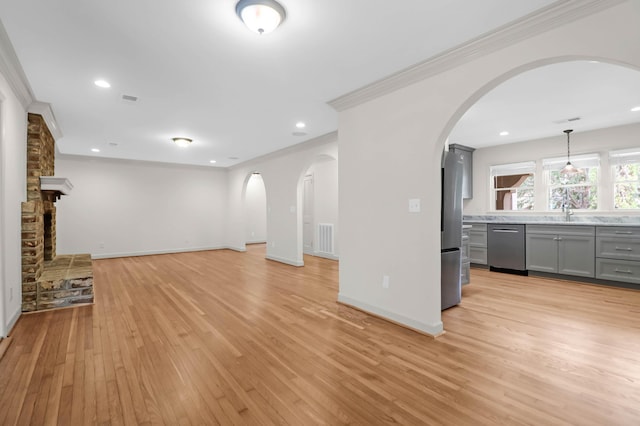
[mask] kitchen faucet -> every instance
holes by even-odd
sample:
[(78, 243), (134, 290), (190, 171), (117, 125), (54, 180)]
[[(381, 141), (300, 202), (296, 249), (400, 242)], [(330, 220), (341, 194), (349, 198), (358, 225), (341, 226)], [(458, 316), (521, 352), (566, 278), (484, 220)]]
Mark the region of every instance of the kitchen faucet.
[(564, 211), (565, 217), (565, 221), (569, 222), (570, 220), (571, 215), (573, 215), (573, 211), (571, 209), (569, 204), (567, 203), (563, 203), (562, 208), (563, 213)]

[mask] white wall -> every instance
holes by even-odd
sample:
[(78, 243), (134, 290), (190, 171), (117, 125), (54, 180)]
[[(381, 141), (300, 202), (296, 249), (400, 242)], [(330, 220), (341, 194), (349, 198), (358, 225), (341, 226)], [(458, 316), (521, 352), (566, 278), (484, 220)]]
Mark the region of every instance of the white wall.
[[(494, 165), (530, 161), (537, 161), (537, 167), (535, 182), (535, 212), (548, 213), (544, 188), (544, 176), (542, 168), (542, 159), (547, 158), (562, 157), (566, 156), (566, 136), (562, 134), (554, 137), (477, 149), (473, 155), (473, 184), (474, 190), (473, 199), (465, 200), (464, 207), (464, 214), (477, 215), (489, 214), (496, 207), (491, 205), (489, 168)], [(584, 212), (588, 214), (613, 212), (613, 185), (610, 178), (610, 168), (608, 158), (608, 152), (613, 150), (629, 148), (640, 148), (640, 124), (627, 125), (585, 132), (573, 132), (571, 139), (571, 155), (598, 153), (600, 157), (600, 175), (601, 183), (598, 193), (598, 211)], [(500, 214), (519, 214), (512, 212), (500, 212)], [(528, 211), (519, 213), (529, 214), (532, 212)], [(631, 214), (627, 211), (623, 214)]]
[[(479, 98), (508, 77), (535, 67), (556, 61), (582, 58), (608, 60), (640, 68), (640, 50), (632, 40), (640, 40), (640, 26), (636, 24), (640, 11), (640, 2), (629, 1), (562, 26), (483, 55), (476, 52), (457, 67), (371, 100), (341, 111), (339, 118), (340, 154), (339, 170), (341, 243), (339, 300), (428, 333), (437, 334), (443, 329), (440, 308), (440, 182), (440, 159), (445, 139), (462, 114)], [(408, 213), (409, 198), (421, 198), (422, 213)], [(384, 274), (391, 278), (388, 290), (381, 287)]]
[(246, 233), (245, 237), (246, 243), (263, 243), (267, 241), (267, 232), (266, 228), (267, 208), (266, 193), (264, 183), (260, 174), (252, 174), (247, 183), (245, 195), (246, 229)]
[(16, 96), (4, 75), (0, 75), (0, 211), (0, 336), (6, 336), (21, 313), (21, 284), (22, 280), (21, 255), (21, 203), (26, 200), (26, 145), (27, 123), (26, 109)]
[(227, 187), (227, 171), (204, 167), (194, 167), (143, 162), (75, 157), (58, 155), (56, 159), (56, 176), (68, 178), (74, 186), (70, 195), (62, 197), (57, 203), (57, 254), (90, 253), (96, 258), (184, 251), (225, 247), (225, 238)]
[(227, 238), (227, 246), (240, 251), (245, 250), (245, 230), (246, 213), (244, 198), (247, 182), (253, 170), (260, 172), (265, 184), (267, 203), (267, 258), (296, 266), (303, 266), (302, 241), (302, 179), (306, 171), (317, 159), (327, 156), (337, 158), (337, 135), (333, 133), (308, 142), (294, 146), (236, 166), (229, 170), (229, 197), (227, 203), (229, 220)]
[(313, 213), (314, 251), (317, 255), (317, 245), (318, 237), (317, 232), (319, 223), (329, 223), (334, 225), (334, 254), (333, 258), (339, 258), (339, 234), (338, 211), (338, 161), (332, 158), (321, 160), (313, 164), (308, 170), (306, 174), (312, 174), (314, 187), (313, 196)]

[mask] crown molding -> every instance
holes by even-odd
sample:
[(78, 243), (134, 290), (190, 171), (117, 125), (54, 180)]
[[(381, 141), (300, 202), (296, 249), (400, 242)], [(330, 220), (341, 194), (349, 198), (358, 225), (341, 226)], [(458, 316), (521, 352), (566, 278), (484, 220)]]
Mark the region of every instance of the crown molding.
[(0, 72), (7, 80), (9, 85), (22, 105), (26, 110), (33, 101), (34, 97), (31, 88), (7, 33), (0, 19)]
[(329, 133), (316, 137), (304, 142), (283, 148), (279, 150), (271, 152), (267, 154), (247, 160), (228, 167), (229, 170), (232, 170), (248, 166), (288, 154), (298, 152), (304, 150), (313, 148), (327, 144), (338, 140), (338, 131), (334, 131)]
[(625, 2), (626, 0), (559, 0), (546, 7), (531, 13), (456, 47), (445, 51), (426, 60), (328, 102), (336, 111), (343, 111), (446, 71), (521, 41)]
[(63, 137), (62, 131), (60, 129), (55, 118), (54, 114), (50, 104), (38, 101), (34, 101), (28, 106), (27, 111), (30, 113), (38, 114), (42, 116), (45, 121), (50, 132), (56, 141)]

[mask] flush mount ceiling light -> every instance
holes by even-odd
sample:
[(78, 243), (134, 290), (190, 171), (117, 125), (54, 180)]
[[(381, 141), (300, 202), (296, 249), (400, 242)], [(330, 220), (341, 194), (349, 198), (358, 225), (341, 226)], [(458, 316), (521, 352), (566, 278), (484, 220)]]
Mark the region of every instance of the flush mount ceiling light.
[(571, 175), (579, 172), (579, 169), (576, 168), (571, 164), (570, 159), (570, 133), (574, 130), (570, 129), (568, 129), (563, 131), (567, 136), (567, 162), (565, 166), (560, 172), (561, 174), (566, 175)]
[(105, 80), (100, 79), (95, 81), (94, 80), (94, 84), (99, 87), (102, 88), (109, 88), (111, 87), (110, 83)]
[(177, 146), (182, 148), (187, 147), (192, 143), (192, 139), (181, 137), (176, 137), (171, 139), (173, 140), (173, 141)]
[(275, 30), (286, 17), (285, 9), (276, 0), (240, 0), (236, 6), (236, 13), (249, 29), (260, 34), (267, 34)]

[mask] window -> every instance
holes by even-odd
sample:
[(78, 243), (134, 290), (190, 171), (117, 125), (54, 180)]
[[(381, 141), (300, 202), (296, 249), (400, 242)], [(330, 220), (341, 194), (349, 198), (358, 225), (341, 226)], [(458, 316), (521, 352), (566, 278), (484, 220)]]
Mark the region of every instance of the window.
[(615, 151), (610, 152), (609, 158), (613, 174), (614, 194), (614, 209), (640, 209), (640, 182), (640, 149), (635, 148), (631, 150)]
[(534, 206), (534, 182), (535, 162), (518, 163), (492, 166), (490, 170), (492, 185), (492, 192), (493, 208), (496, 210), (508, 210), (512, 211), (525, 210), (533, 210)]
[(567, 175), (561, 174), (560, 170), (565, 166), (567, 161), (566, 157), (547, 159), (543, 160), (543, 167), (547, 176), (547, 184), (548, 204), (549, 210), (560, 210), (567, 204), (571, 209), (582, 210), (595, 210), (598, 206), (598, 190), (599, 156), (596, 154), (573, 156), (570, 162), (579, 170), (576, 174)]

